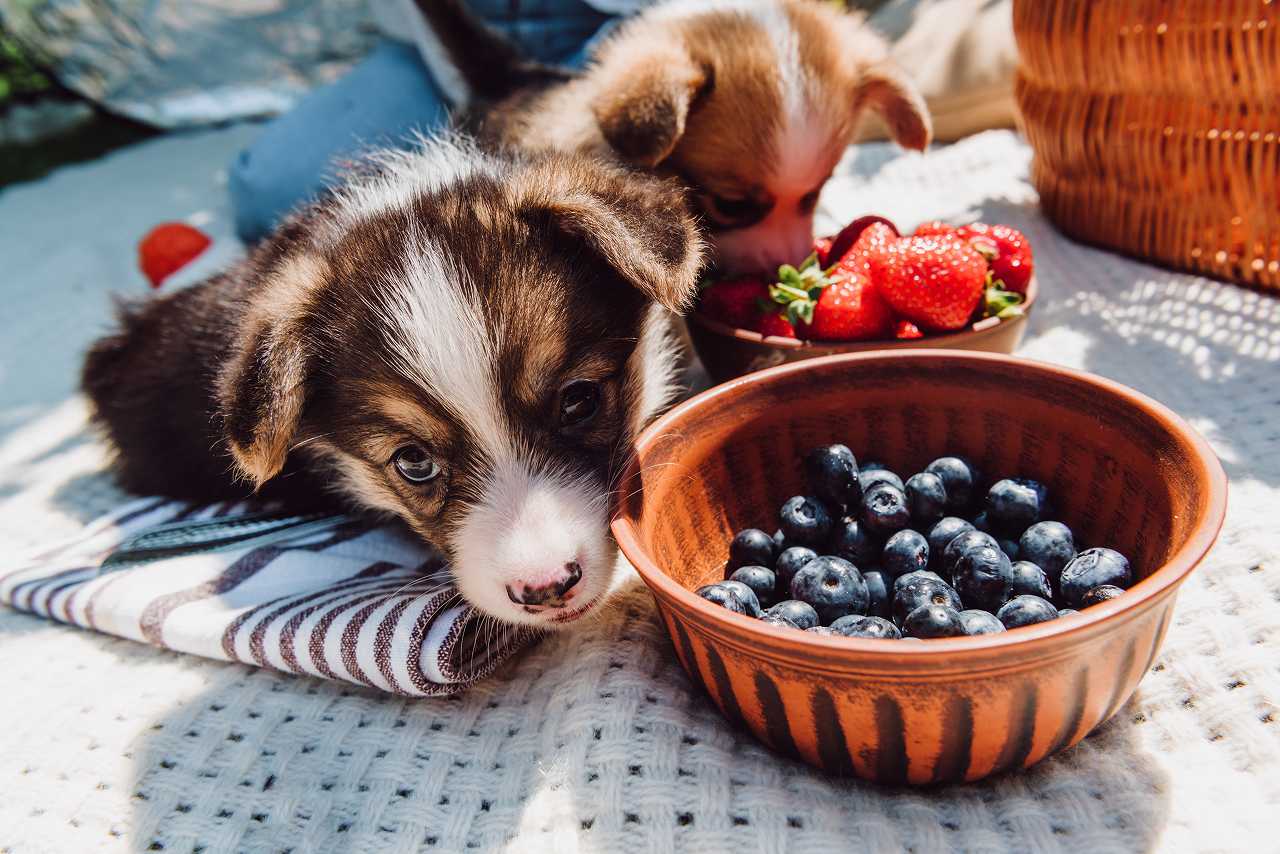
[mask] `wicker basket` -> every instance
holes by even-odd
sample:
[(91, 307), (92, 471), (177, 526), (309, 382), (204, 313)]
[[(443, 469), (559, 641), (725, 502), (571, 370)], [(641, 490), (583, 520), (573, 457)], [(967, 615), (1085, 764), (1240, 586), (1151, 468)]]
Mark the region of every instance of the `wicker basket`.
[(1036, 153), (1032, 176), (1047, 215), (1071, 236), (1164, 264), (1280, 292), (1280, 0), (1014, 0), (1014, 18), (1021, 59), (1017, 92), (1027, 136)]

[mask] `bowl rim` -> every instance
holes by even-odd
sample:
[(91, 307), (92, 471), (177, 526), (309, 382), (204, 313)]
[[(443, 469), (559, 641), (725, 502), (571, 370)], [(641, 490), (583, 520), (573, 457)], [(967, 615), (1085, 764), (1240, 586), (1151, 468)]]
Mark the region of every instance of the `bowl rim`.
[(743, 386), (768, 383), (782, 376), (826, 366), (890, 360), (957, 361), (1018, 365), (1092, 385), (1150, 413), (1164, 427), (1187, 441), (1207, 475), (1207, 498), (1201, 520), (1180, 549), (1122, 596), (1082, 610), (1068, 620), (1054, 620), (995, 634), (936, 639), (921, 643), (905, 643), (874, 639), (824, 636), (769, 624), (716, 606), (676, 582), (641, 547), (637, 522), (626, 513), (625, 490), (621, 490), (611, 516), (611, 530), (623, 554), (656, 596), (673, 600), (703, 623), (721, 624), (767, 643), (753, 650), (763, 656), (780, 641), (793, 648), (808, 649), (827, 661), (842, 654), (852, 657), (875, 655), (902, 656), (927, 664), (955, 653), (988, 651), (1007, 647), (1030, 651), (1053, 645), (1061, 638), (1081, 638), (1106, 629), (1100, 625), (1123, 613), (1145, 610), (1177, 586), (1201, 562), (1218, 537), (1226, 514), (1228, 481), (1219, 459), (1203, 436), (1169, 408), (1138, 391), (1104, 377), (1042, 361), (994, 353), (932, 349), (837, 354), (787, 363), (739, 377), (711, 388), (677, 405), (646, 428), (633, 443), (633, 451), (620, 482), (627, 485), (636, 477), (639, 453), (655, 443), (684, 417)]
[(919, 339), (883, 339), (829, 340), (802, 339), (779, 336), (765, 336), (758, 332), (734, 326), (712, 319), (694, 310), (687, 315), (687, 321), (719, 336), (781, 350), (829, 350), (847, 348), (859, 348), (863, 350), (891, 350), (899, 348), (920, 350), (956, 348), (961, 344), (986, 337), (998, 329), (1027, 320), (1039, 294), (1038, 276), (1033, 275), (1028, 283), (1021, 314), (1006, 318), (986, 318), (954, 331), (926, 336)]

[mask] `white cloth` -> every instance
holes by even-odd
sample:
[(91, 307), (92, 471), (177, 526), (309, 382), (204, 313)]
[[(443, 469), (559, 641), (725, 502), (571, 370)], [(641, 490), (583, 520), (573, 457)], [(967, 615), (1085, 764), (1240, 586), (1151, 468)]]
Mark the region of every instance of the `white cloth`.
[[(682, 674), (644, 588), (633, 588), (591, 622), (542, 643), (465, 695), (447, 699), (411, 699), (166, 651), (0, 609), (0, 850), (31, 852), (239, 851), (376, 852), (571, 852), (963, 850), (989, 852), (1274, 851), (1280, 791), (1280, 538), (1274, 520), (1280, 501), (1280, 301), (1086, 248), (1061, 238), (1037, 213), (1027, 180), (1028, 152), (1018, 137), (1001, 131), (917, 157), (874, 145), (859, 150), (824, 194), (824, 211), (834, 218), (881, 210), (902, 221), (981, 216), (1025, 228), (1035, 246), (1043, 290), (1023, 354), (1095, 371), (1150, 393), (1190, 419), (1220, 452), (1233, 484), (1226, 527), (1216, 548), (1183, 588), (1163, 652), (1133, 699), (1109, 725), (1068, 753), (1029, 771), (970, 786), (908, 792), (831, 779), (774, 756), (725, 722)], [(0, 289), (7, 311), (0, 343), (0, 554), (72, 534), (121, 498), (101, 472), (102, 448), (84, 438), (82, 404), (69, 396), (79, 349), (104, 326), (105, 290), (146, 288), (133, 266), (133, 244), (148, 224), (208, 209), (219, 252), (227, 229), (214, 173), (240, 142), (232, 130), (156, 141), (0, 193)]]

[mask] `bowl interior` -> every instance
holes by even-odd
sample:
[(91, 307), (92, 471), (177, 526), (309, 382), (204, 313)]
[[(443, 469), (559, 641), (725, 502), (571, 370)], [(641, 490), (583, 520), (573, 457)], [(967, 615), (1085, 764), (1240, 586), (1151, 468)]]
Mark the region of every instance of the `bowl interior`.
[(879, 459), (905, 478), (939, 455), (958, 452), (978, 462), (986, 476), (1028, 476), (1049, 484), (1056, 517), (1071, 526), (1080, 545), (1113, 547), (1128, 555), (1138, 577), (1143, 579), (1168, 561), (1203, 526), (1218, 488), (1205, 443), (1166, 410), (1120, 386), (1080, 374), (1008, 357), (935, 351), (833, 357), (788, 365), (720, 386), (674, 410), (643, 437), (637, 450), (638, 485), (633, 477), (621, 514), (635, 523), (640, 546), (658, 567), (687, 590), (720, 579), (732, 533), (748, 526), (775, 530), (779, 504), (803, 488), (798, 458), (811, 446), (836, 441), (849, 445), (861, 461)]

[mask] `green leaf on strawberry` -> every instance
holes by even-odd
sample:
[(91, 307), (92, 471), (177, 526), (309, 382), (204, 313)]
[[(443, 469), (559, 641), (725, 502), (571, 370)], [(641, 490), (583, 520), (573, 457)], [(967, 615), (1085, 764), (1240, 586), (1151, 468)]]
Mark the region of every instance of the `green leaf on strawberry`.
[(983, 303), (983, 317), (1009, 318), (1023, 315), (1022, 303), (1026, 300), (1023, 295), (1006, 289), (1003, 282), (998, 279), (994, 279), (988, 274)]

